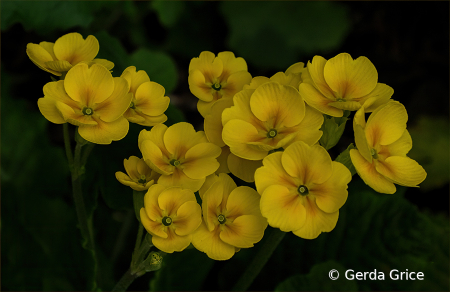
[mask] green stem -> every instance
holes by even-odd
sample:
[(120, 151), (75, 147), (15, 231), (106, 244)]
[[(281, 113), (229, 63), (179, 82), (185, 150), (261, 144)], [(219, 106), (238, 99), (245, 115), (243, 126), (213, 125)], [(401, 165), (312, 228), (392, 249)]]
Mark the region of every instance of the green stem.
[(116, 284), (112, 290), (113, 291), (126, 291), (129, 286), (137, 277), (137, 275), (135, 274), (131, 274), (131, 268), (129, 268), (121, 278), (117, 284)]
[(253, 281), (260, 272), (269, 259), (276, 248), (281, 241), (284, 237), (286, 233), (278, 229), (272, 229), (272, 230), (268, 237), (259, 250), (254, 258), (233, 288), (232, 291), (245, 291), (249, 288)]
[(64, 141), (66, 154), (68, 161), (68, 162), (70, 169), (73, 165), (73, 156), (72, 151), (70, 145), (70, 138), (69, 134), (68, 123), (64, 123), (63, 126)]
[(88, 158), (95, 145), (94, 143), (89, 143), (85, 149), (81, 159), (81, 165), (83, 168), (86, 164)]
[(136, 242), (134, 252), (135, 254), (139, 249), (141, 244), (143, 232), (143, 228), (144, 230), (142, 223), (139, 222), (139, 226)]

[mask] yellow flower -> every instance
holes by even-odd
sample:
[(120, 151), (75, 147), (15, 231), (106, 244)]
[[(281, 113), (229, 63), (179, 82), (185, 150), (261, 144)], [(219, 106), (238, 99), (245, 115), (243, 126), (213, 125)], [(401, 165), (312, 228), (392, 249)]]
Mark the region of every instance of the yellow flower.
[(256, 90), (248, 89), (243, 90), (233, 97), (234, 106), (224, 110), (222, 115), (223, 131), (223, 141), (229, 146), (232, 153), (241, 158), (249, 160), (261, 160), (271, 152), (284, 148), (296, 141), (304, 141), (310, 145), (315, 144), (320, 138), (323, 132), (319, 130), (323, 122), (323, 115), (310, 107), (306, 107), (304, 102), (297, 90), (290, 86), (281, 85), (275, 82), (269, 82), (261, 85)]
[(203, 222), (194, 234), (192, 242), (195, 248), (205, 253), (211, 258), (215, 260), (225, 260), (229, 259), (241, 248), (249, 248), (262, 239), (265, 230), (267, 226), (267, 221), (263, 218), (259, 209), (259, 205), (260, 197), (254, 189), (245, 186), (237, 187), (233, 180), (226, 174), (220, 174), (218, 178), (204, 194), (202, 203), (203, 217)]
[(351, 179), (351, 173), (343, 164), (333, 161), (325, 149), (317, 144), (310, 146), (300, 141), (291, 145), (283, 152), (276, 152), (266, 157), (263, 161), (264, 166), (258, 169), (255, 174), (255, 183), (258, 191), (261, 196), (261, 212), (271, 226), (286, 232), (292, 231), (295, 235), (307, 239), (314, 239), (322, 232), (329, 232), (334, 229), (338, 219), (340, 209), (346, 201), (348, 195), (347, 186)]
[(159, 178), (160, 174), (155, 172), (148, 167), (144, 160), (139, 158), (135, 156), (130, 156), (129, 159), (124, 159), (124, 166), (127, 173), (119, 172), (115, 172), (116, 179), (121, 183), (127, 186), (129, 186), (134, 190), (138, 191), (142, 191), (147, 190), (150, 186), (154, 184), (157, 179)]
[(393, 93), (393, 89), (386, 84), (378, 83), (378, 74), (376, 69), (367, 57), (360, 57), (355, 60), (347, 53), (341, 53), (328, 61), (320, 56), (315, 56), (312, 61), (307, 64), (308, 72), (302, 75), (304, 79), (299, 88), (299, 92), (308, 104), (325, 114), (336, 117), (343, 117), (343, 110), (355, 111), (364, 105), (366, 112), (371, 112), (381, 105), (387, 102), (391, 97)]
[(364, 113), (364, 108), (359, 109), (354, 117), (353, 124), (357, 149), (350, 150), (350, 155), (352, 162), (358, 173), (365, 183), (378, 192), (391, 194), (396, 192), (396, 188), (394, 183), (405, 186), (414, 187), (423, 181), (426, 177), (426, 172), (417, 162), (406, 156), (412, 147), (412, 140), (406, 128), (406, 124), (408, 116), (406, 110), (402, 104), (396, 101), (392, 101), (376, 109), (370, 116), (366, 124)]
[(203, 184), (207, 176), (212, 174), (218, 169), (219, 165), (216, 158), (220, 155), (221, 151), (219, 147), (208, 141), (203, 131), (196, 132), (192, 125), (188, 123), (182, 122), (168, 127), (163, 124), (157, 124), (149, 131), (143, 129), (139, 135), (138, 142), (144, 161), (155, 171), (162, 174), (157, 183), (167, 187), (172, 186), (179, 186), (194, 191), (198, 191)]
[(144, 208), (141, 208), (140, 213), (141, 222), (145, 228), (152, 236), (152, 241), (153, 245), (163, 252), (170, 253), (183, 250), (190, 245), (192, 238), (192, 233), (198, 228), (202, 221), (200, 205), (196, 201), (195, 194), (190, 190), (177, 187), (171, 187), (167, 188), (159, 184), (155, 184), (150, 187), (144, 198)]
[(254, 182), (254, 173), (256, 169), (262, 165), (262, 160), (254, 161), (241, 158), (230, 152), (229, 146), (225, 144), (222, 138), (223, 125), (222, 124), (222, 113), (226, 108), (230, 108), (233, 104), (233, 99), (219, 99), (211, 108), (211, 112), (204, 118), (204, 130), (208, 140), (221, 148), (222, 152), (218, 159), (220, 166), (216, 173), (216, 174), (223, 173), (228, 173), (230, 172), (237, 177), (247, 182)]
[(190, 63), (189, 68), (189, 75), (188, 80), (190, 91), (199, 99), (197, 107), (201, 115), (204, 117), (209, 114), (212, 104), (220, 98), (231, 98), (242, 89), (244, 85), (250, 83), (251, 77), (247, 70), (247, 64), (243, 58), (236, 58), (233, 52), (220, 52), (217, 57), (210, 51), (203, 51), (198, 58), (193, 58)]
[(130, 104), (131, 94), (128, 94), (129, 86), (126, 80), (120, 77), (113, 78), (109, 70), (103, 66), (98, 64), (94, 64), (90, 67), (84, 62), (73, 67), (67, 74), (64, 80), (48, 83), (43, 87), (44, 97), (38, 100), (39, 109), (46, 119), (53, 123), (60, 124), (68, 122), (79, 127), (78, 131), (81, 136), (88, 141), (98, 144), (109, 144), (113, 141), (119, 140), (125, 137), (128, 132), (129, 124), (127, 120), (122, 116)]
[(292, 65), (284, 72), (279, 72), (275, 74), (269, 78), (262, 76), (258, 76), (253, 78), (250, 84), (244, 85), (243, 89), (256, 89), (261, 85), (268, 82), (277, 82), (283, 85), (288, 85), (293, 87), (298, 91), (299, 84), (303, 81), (302, 74), (307, 71), (307, 67), (306, 69), (303, 62), (299, 62)]
[(163, 113), (167, 110), (170, 101), (169, 97), (165, 96), (165, 88), (156, 82), (151, 82), (146, 72), (142, 70), (136, 71), (136, 66), (130, 66), (124, 70), (121, 76), (127, 80), (130, 85), (130, 93), (132, 93), (132, 100), (128, 109), (124, 114), (124, 116), (128, 121), (145, 126), (153, 126), (159, 123), (163, 123), (167, 120), (167, 116)]
[(110, 70), (114, 67), (113, 63), (104, 59), (94, 59), (98, 53), (99, 49), (99, 45), (98, 41), (94, 36), (90, 35), (84, 40), (82, 36), (78, 33), (69, 33), (57, 39), (55, 43), (47, 42), (42, 42), (38, 44), (29, 43), (26, 50), (27, 54), (32, 62), (42, 69), (57, 76), (60, 76), (71, 69), (72, 67), (81, 62), (86, 62), (90, 64), (95, 63), (101, 64)]

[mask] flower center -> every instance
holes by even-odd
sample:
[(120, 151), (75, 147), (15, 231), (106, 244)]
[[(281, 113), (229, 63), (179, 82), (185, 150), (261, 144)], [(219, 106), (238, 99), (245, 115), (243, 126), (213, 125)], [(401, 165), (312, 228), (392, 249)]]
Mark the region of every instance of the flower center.
[(180, 161), (176, 160), (177, 159), (172, 159), (170, 162), (171, 165), (176, 167), (180, 165)]
[(299, 185), (298, 192), (299, 194), (303, 196), (304, 196), (308, 195), (309, 192), (307, 187), (303, 185), (301, 185), (300, 187)]
[(267, 137), (270, 138), (275, 138), (273, 137), (277, 136), (277, 131), (276, 129), (272, 129), (267, 132)]
[(83, 115), (92, 115), (94, 111), (90, 108), (88, 107), (84, 107), (82, 111)]
[(220, 224), (224, 224), (226, 221), (226, 219), (224, 215), (220, 214), (218, 217), (218, 220)]
[(134, 102), (131, 102), (129, 107), (133, 109), (135, 109), (135, 105)]
[(219, 91), (221, 88), (221, 84), (219, 83), (215, 83), (212, 85), (212, 89), (217, 90), (215, 91)]
[(146, 179), (145, 175), (141, 174), (140, 179), (139, 178), (138, 183), (145, 184), (146, 183)]
[(172, 219), (170, 217), (166, 216), (162, 219), (162, 221), (163, 225), (168, 226), (172, 224)]
[(337, 98), (337, 101), (340, 102), (345, 102), (346, 100), (342, 98)]
[(374, 159), (378, 159), (378, 155), (376, 150), (372, 148), (371, 150), (371, 154)]

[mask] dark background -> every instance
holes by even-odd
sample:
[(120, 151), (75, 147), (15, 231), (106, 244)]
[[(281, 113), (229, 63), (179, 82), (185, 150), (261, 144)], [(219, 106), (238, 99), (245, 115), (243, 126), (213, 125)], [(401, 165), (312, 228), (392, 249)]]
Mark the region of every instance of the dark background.
[[(229, 50), (247, 61), (251, 76), (270, 76), (300, 61), (305, 63), (318, 54), (328, 59), (342, 52), (350, 53), (352, 57), (367, 56), (377, 68), (379, 81), (395, 88), (393, 98), (404, 104), (409, 114), (408, 128), (413, 139), (413, 148), (409, 155), (424, 167), (429, 175), (419, 188), (399, 188), (395, 195), (377, 194), (363, 184), (356, 175), (349, 187), (349, 199), (341, 211), (336, 229), (310, 242), (288, 234), (250, 290), (449, 290), (449, 2), (443, 2), (163, 2), (51, 1), (47, 2), (1, 1), (1, 98), (2, 272), (2, 290), (90, 290), (92, 258), (81, 249), (70, 187), (70, 176), (65, 160), (61, 126), (48, 123), (36, 107), (44, 84), (51, 81), (50, 76), (32, 63), (25, 53), (27, 43), (52, 42), (69, 31), (96, 36), (100, 43), (99, 57), (114, 62), (113, 76), (119, 76), (126, 67), (133, 65), (148, 72), (151, 80), (162, 84), (171, 100), (168, 125), (184, 120), (202, 130), (203, 119), (196, 111), (197, 98), (190, 93), (187, 81), (189, 61), (206, 49), (214, 53)], [(132, 125), (126, 138), (107, 146), (96, 146), (89, 160), (84, 185), (87, 204), (95, 206), (94, 221), (97, 242), (101, 249), (99, 265), (102, 275), (101, 290), (110, 290), (129, 266), (137, 228), (132, 205), (131, 190), (115, 181), (114, 172), (123, 170), (123, 159), (133, 155), (140, 156), (136, 138), (143, 126)], [(195, 250), (188, 250), (167, 257), (162, 270), (139, 277), (129, 290), (229, 290), (261, 244), (254, 248), (240, 251), (228, 262), (215, 262)], [(384, 271), (386, 275), (393, 269), (425, 272), (425, 281), (327, 281), (330, 268), (360, 271)], [(342, 139), (330, 152), (334, 158), (354, 140), (350, 121)]]

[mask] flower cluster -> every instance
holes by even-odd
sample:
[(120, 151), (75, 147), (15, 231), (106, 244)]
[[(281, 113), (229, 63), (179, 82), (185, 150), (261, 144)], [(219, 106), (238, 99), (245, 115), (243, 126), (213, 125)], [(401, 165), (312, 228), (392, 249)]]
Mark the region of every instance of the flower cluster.
[[(322, 232), (331, 232), (337, 224), (340, 208), (345, 204), (352, 175), (348, 165), (332, 160), (326, 149), (321, 145), (324, 132), (330, 140), (338, 141), (343, 130), (338, 134), (323, 125), (330, 122), (344, 126), (350, 111), (354, 111), (353, 126), (356, 148), (347, 152), (348, 159), (364, 182), (378, 192), (392, 194), (397, 190), (394, 184), (415, 187), (425, 179), (426, 171), (407, 155), (412, 146), (411, 137), (406, 129), (407, 113), (403, 105), (391, 99), (394, 90), (386, 84), (378, 83), (378, 72), (366, 56), (355, 59), (345, 52), (327, 60), (317, 55), (306, 64), (299, 62), (270, 77), (260, 76), (252, 77), (243, 58), (237, 57), (231, 52), (214, 53), (205, 51), (190, 61), (188, 81), (190, 90), (198, 99), (197, 109), (204, 118), (204, 131), (197, 131), (190, 123), (182, 122), (169, 126), (163, 124), (167, 119), (165, 113), (170, 101), (161, 85), (151, 81), (147, 73), (131, 65), (118, 77), (113, 77), (110, 70), (114, 65), (109, 61), (95, 58), (100, 47), (94, 36), (83, 37), (75, 32), (60, 38), (54, 43), (27, 44), (27, 54), (38, 67), (62, 78), (44, 85), (44, 97), (38, 100), (39, 110), (49, 121), (57, 124), (70, 123), (76, 126), (81, 137), (93, 143), (106, 144), (122, 139), (128, 132), (129, 122), (153, 128), (139, 132), (138, 143), (142, 158), (131, 156), (123, 161), (126, 173), (116, 172), (116, 180), (136, 191), (145, 191), (144, 203), (140, 211), (141, 222), (150, 235), (154, 246), (167, 253), (185, 250), (190, 244), (214, 260), (228, 260), (241, 248), (250, 248), (261, 240), (268, 225), (306, 239), (315, 239)], [(247, 186), (238, 186), (232, 177), (255, 184), (256, 190)], [(365, 113), (371, 113), (366, 123)]]

